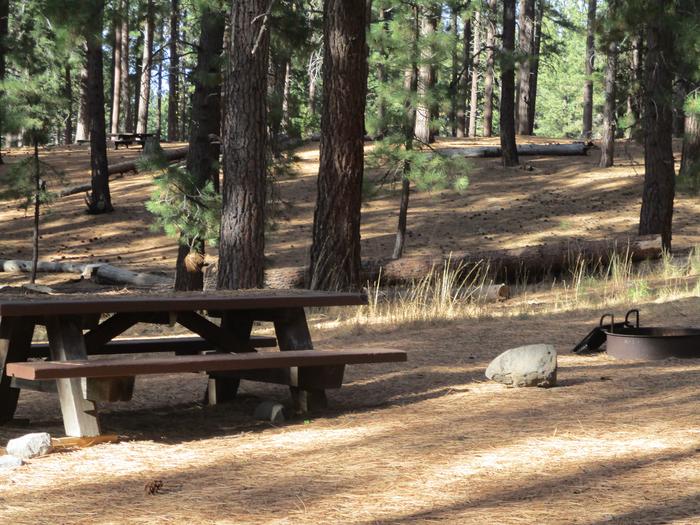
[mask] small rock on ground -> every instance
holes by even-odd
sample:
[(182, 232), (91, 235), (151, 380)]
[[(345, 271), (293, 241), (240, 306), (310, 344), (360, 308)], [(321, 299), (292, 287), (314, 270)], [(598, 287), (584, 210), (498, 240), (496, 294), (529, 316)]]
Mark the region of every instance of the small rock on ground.
[(557, 355), (553, 346), (546, 344), (534, 344), (510, 349), (497, 356), (489, 365), (486, 371), (486, 377), (512, 387), (526, 387), (531, 386), (550, 387), (556, 385), (557, 363)]
[(284, 423), (285, 419), (284, 412), (284, 407), (282, 404), (271, 401), (264, 401), (255, 407), (254, 415), (255, 419), (269, 421), (276, 424)]
[(20, 466), (22, 466), (23, 462), (20, 458), (10, 455), (4, 455), (0, 457), (0, 472), (10, 470)]
[(46, 454), (50, 452), (52, 447), (50, 434), (46, 433), (31, 433), (9, 441), (6, 448), (8, 454), (23, 459), (28, 459)]

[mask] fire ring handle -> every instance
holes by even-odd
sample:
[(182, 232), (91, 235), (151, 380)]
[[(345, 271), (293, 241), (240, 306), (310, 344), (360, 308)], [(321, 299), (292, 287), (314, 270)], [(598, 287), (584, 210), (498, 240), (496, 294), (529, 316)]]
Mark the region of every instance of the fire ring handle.
[[(632, 327), (639, 328), (640, 313), (638, 309), (631, 309), (626, 313), (625, 318), (625, 325)], [(629, 318), (631, 314), (635, 314), (635, 324), (633, 325), (629, 322)]]

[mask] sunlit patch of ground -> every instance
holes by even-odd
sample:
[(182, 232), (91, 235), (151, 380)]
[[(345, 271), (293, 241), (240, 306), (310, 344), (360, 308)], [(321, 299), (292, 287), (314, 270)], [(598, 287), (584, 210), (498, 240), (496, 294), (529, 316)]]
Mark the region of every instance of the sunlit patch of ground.
[[(139, 378), (133, 403), (104, 406), (103, 431), (125, 435), (123, 442), (35, 459), (19, 469), (0, 476), (0, 518), (9, 523), (353, 523), (566, 524), (630, 523), (700, 523), (700, 391), (700, 359), (651, 362), (621, 362), (604, 356), (575, 356), (568, 352), (597, 321), (600, 311), (581, 310), (516, 319), (480, 318), (401, 326), (313, 328), (317, 348), (384, 346), (408, 350), (408, 363), (348, 367), (344, 388), (330, 393), (330, 410), (277, 427), (251, 419), (253, 408), (262, 397), (289, 402), (285, 388), (246, 383), (237, 402), (212, 408), (200, 405), (206, 380), (197, 374)], [(490, 359), (510, 346), (548, 341), (559, 351), (559, 386), (551, 389), (509, 389), (486, 380), (482, 374)], [(29, 431), (46, 430), (62, 433), (57, 402), (50, 394), (27, 393), (22, 396), (17, 416), (30, 422), (0, 428), (0, 441)], [(664, 304), (641, 304), (643, 325), (700, 325), (700, 297)], [(155, 479), (164, 482), (161, 494), (146, 495), (144, 486)], [(324, 317), (312, 314), (313, 326)]]

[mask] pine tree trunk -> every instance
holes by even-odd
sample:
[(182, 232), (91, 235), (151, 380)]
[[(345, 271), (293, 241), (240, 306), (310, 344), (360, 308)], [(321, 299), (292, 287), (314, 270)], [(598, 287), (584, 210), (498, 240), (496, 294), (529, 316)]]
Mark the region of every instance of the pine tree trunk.
[(594, 70), (595, 46), (595, 26), (596, 8), (597, 0), (588, 0), (587, 34), (585, 56), (585, 75), (583, 99), (583, 124), (582, 135), (584, 139), (590, 139), (592, 135), (593, 101), (593, 81), (592, 77)]
[(636, 35), (632, 38), (630, 56), (630, 76), (633, 81), (628, 92), (628, 101), (627, 99), (629, 127), (626, 134), (628, 138), (632, 138), (639, 141), (642, 134), (640, 127), (641, 117), (641, 104), (640, 95), (643, 82), (642, 53), (643, 40), (640, 35)]
[(605, 81), (605, 100), (603, 126), (602, 134), (600, 167), (609, 167), (613, 165), (614, 159), (614, 150), (616, 130), (616, 91), (615, 86), (617, 66), (617, 43), (613, 41), (609, 44), (608, 48)]
[(67, 62), (64, 69), (64, 90), (63, 90), (66, 103), (67, 115), (64, 130), (64, 144), (71, 144), (73, 139), (73, 121), (74, 117), (73, 112), (73, 92), (71, 66)]
[(474, 19), (473, 34), (472, 65), (470, 107), (469, 112), (469, 137), (476, 137), (478, 101), (478, 80), (479, 74), (478, 67), (480, 59), (481, 45), (480, 33), (481, 29), (480, 25), (481, 17), (480, 11), (476, 11)]
[[(5, 78), (6, 70), (6, 40), (9, 28), (9, 0), (0, 0), (0, 86), (1, 86)], [(0, 137), (3, 137), (3, 128), (2, 115), (0, 112)], [(0, 103), (3, 103), (4, 96), (4, 92), (1, 87), (0, 88)], [(0, 154), (0, 164), (3, 164), (3, 159), (1, 151)], [(9, 147), (8, 143), (5, 147)]]
[[(389, 133), (386, 115), (386, 102), (384, 93), (378, 94), (379, 99), (377, 102), (377, 117), (378, 123), (377, 138), (383, 138)], [(377, 51), (382, 58), (378, 64), (376, 72), (377, 82), (381, 85), (387, 81), (386, 64), (388, 60), (388, 56), (383, 46)], [(386, 9), (380, 9), (380, 13), (379, 17), (382, 24), (382, 30), (387, 33), (389, 29), (389, 15)]]
[(355, 289), (360, 287), (360, 230), (361, 194), (364, 163), (364, 122), (368, 71), (366, 39), (366, 0), (326, 0), (324, 7), (323, 105), (321, 125), (320, 159), (317, 198), (314, 217), (308, 284), (310, 289)]
[(95, 0), (90, 3), (91, 9), (91, 15), (90, 19), (94, 26), (90, 28), (86, 36), (87, 44), (87, 97), (88, 103), (87, 112), (89, 116), (90, 128), (91, 170), (91, 190), (87, 204), (89, 213), (96, 214), (113, 211), (111, 202), (105, 129), (106, 129), (104, 96), (102, 36), (102, 20), (104, 9), (104, 0)]
[[(219, 144), (212, 144), (210, 135), (220, 136), (221, 118), (220, 96), (222, 83), (220, 56), (222, 51), (225, 20), (224, 13), (203, 9), (201, 23), (202, 27), (198, 49), (197, 64), (193, 77), (195, 89), (192, 100), (192, 123), (185, 169), (195, 178), (197, 187), (202, 188), (209, 182), (218, 181), (219, 173)], [(175, 290), (202, 290), (203, 284), (204, 242), (189, 238), (181, 238), (176, 267)]]
[[(416, 120), (416, 107), (412, 102), (418, 89), (418, 78), (419, 72), (417, 60), (419, 55), (418, 46), (420, 31), (419, 11), (417, 7), (413, 7), (413, 28), (411, 46), (411, 53), (412, 61), (411, 68), (404, 72), (404, 89), (406, 97), (404, 102), (405, 118), (403, 130), (404, 136), (404, 148), (407, 153), (413, 149), (414, 132)], [(402, 184), (397, 231), (392, 259), (398, 259), (402, 257), (405, 247), (408, 209), (410, 196), (410, 176), (412, 168), (410, 158), (405, 158), (403, 162)], [(464, 124), (464, 119), (462, 119), (462, 127)]]
[[(158, 64), (156, 73), (157, 89), (157, 115), (156, 113), (157, 126), (155, 131), (157, 135), (158, 141), (160, 141), (162, 134), (161, 135), (162, 125), (162, 109), (163, 87), (163, 66), (162, 51), (158, 60)], [(157, 41), (162, 42), (163, 40), (163, 28), (159, 26), (158, 34), (156, 37)]]
[(518, 102), (517, 108), (518, 114), (517, 122), (518, 134), (525, 135), (531, 134), (532, 126), (530, 122), (530, 106), (532, 75), (532, 62), (535, 56), (534, 41), (535, 0), (520, 0), (520, 24), (519, 43), (520, 51), (523, 55), (520, 61), (519, 68), (519, 79)]
[[(167, 141), (175, 141), (179, 140), (178, 108), (179, 104), (179, 58), (177, 45), (179, 37), (179, 0), (171, 0), (170, 35), (169, 52), (168, 91), (168, 126)], [(196, 117), (192, 115), (193, 120)]]
[(537, 88), (538, 82), (541, 43), (542, 29), (542, 24), (545, 6), (544, 0), (538, 0), (537, 4), (534, 35), (534, 55), (531, 64), (530, 87), (529, 85), (530, 94), (528, 106), (528, 126), (527, 135), (534, 135), (534, 125), (536, 109)]
[(264, 239), (267, 167), (266, 160), (267, 108), (266, 99), (269, 52), (269, 29), (263, 25), (269, 23), (265, 15), (268, 4), (268, 0), (232, 0), (232, 40), (228, 55), (228, 67), (225, 84), (225, 109), (223, 113), (223, 166), (224, 170), (223, 199), (218, 274), (218, 289), (257, 288), (263, 286), (264, 258)]
[(519, 165), (515, 133), (514, 110), (514, 66), (513, 59), (515, 35), (515, 0), (504, 0), (503, 27), (503, 57), (501, 63), (501, 92), (500, 115), (500, 138), (502, 153), (503, 165), (507, 167)]
[(90, 124), (90, 114), (88, 108), (88, 74), (87, 65), (81, 69), (79, 83), (80, 90), (77, 120), (75, 142), (89, 140)]
[(462, 16), (463, 26), (463, 46), (461, 75), (457, 87), (457, 105), (456, 116), (457, 124), (456, 137), (466, 137), (468, 133), (468, 129), (466, 99), (469, 82), (469, 76), (471, 72), (471, 58), (470, 53), (472, 36), (471, 13), (469, 9), (465, 9)]
[(690, 111), (686, 115), (684, 127), (684, 132), (682, 152), (680, 174), (684, 177), (693, 179), (696, 183), (700, 183), (700, 114)]
[(129, 0), (123, 0), (123, 6), (121, 14), (121, 26), (120, 24), (122, 50), (120, 54), (121, 60), (120, 72), (121, 74), (121, 105), (123, 127), (126, 132), (133, 131), (132, 123), (133, 119), (132, 112), (132, 107), (130, 95), (129, 66)]
[(495, 24), (497, 5), (496, 0), (488, 0), (486, 10), (486, 37), (485, 41), (486, 51), (486, 65), (484, 79), (484, 99), (483, 122), (483, 137), (491, 137), (493, 133), (493, 121), (494, 71), (495, 55), (494, 51), (495, 41)]
[(116, 15), (114, 21), (114, 36), (113, 59), (114, 66), (113, 73), (112, 108), (111, 119), (111, 133), (115, 134), (119, 132), (120, 114), (121, 92), (121, 84), (122, 76), (121, 72), (122, 62), (121, 54), (122, 50), (122, 42), (121, 19), (123, 11), (123, 2), (119, 2), (116, 9)]
[(418, 86), (418, 91), (419, 103), (417, 109), (415, 132), (416, 138), (426, 144), (434, 142), (434, 135), (431, 126), (431, 121), (435, 116), (431, 110), (432, 108), (429, 100), (432, 88), (435, 84), (435, 69), (433, 63), (433, 54), (434, 50), (431, 41), (436, 30), (437, 20), (431, 10), (423, 13), (421, 25), (421, 32), (423, 39), (429, 42), (423, 45), (421, 53), (421, 63), (419, 67)]
[[(675, 177), (672, 144), (672, 104), (671, 100), (673, 76), (672, 66), (674, 57), (674, 38), (673, 29), (658, 19), (662, 17), (651, 15), (646, 31), (647, 39), (647, 52), (645, 68), (645, 107), (644, 122), (645, 176), (639, 230), (639, 234), (661, 234), (664, 249), (671, 251), (673, 205), (675, 189)], [(671, 0), (660, 0), (656, 8), (660, 10), (668, 6)]]
[(150, 95), (151, 72), (153, 44), (154, 22), (154, 9), (153, 0), (148, 0), (147, 11), (144, 27), (143, 53), (141, 62), (140, 83), (139, 97), (138, 118), (136, 129), (136, 133), (146, 133), (148, 128), (148, 118)]
[(684, 105), (687, 95), (687, 83), (679, 76), (674, 83), (673, 110), (673, 136), (676, 138), (683, 138), (684, 134), (686, 114), (685, 115)]
[(39, 230), (41, 194), (41, 170), (39, 160), (38, 140), (35, 136), (34, 143), (34, 155), (35, 179), (33, 228), (32, 257), (32, 267), (30, 281), (31, 285), (35, 283), (38, 269), (39, 247)]
[(458, 49), (459, 34), (458, 27), (458, 15), (456, 7), (452, 6), (450, 10), (450, 30), (452, 38), (451, 57), (451, 78), (449, 96), (450, 94), (450, 108), (448, 116), (448, 120), (451, 130), (451, 136), (456, 138), (457, 128), (456, 116), (457, 112), (457, 98), (458, 76), (460, 73), (460, 69)]

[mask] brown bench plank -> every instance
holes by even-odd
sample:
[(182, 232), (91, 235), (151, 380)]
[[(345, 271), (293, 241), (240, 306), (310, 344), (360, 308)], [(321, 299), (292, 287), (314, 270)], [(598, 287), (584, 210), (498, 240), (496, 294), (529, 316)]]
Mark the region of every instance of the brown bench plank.
[(321, 351), (311, 350), (253, 353), (200, 355), (163, 358), (133, 359), (126, 358), (103, 360), (73, 361), (44, 361), (13, 363), (7, 365), (6, 372), (8, 376), (31, 380), (89, 377), (115, 377), (154, 374), (283, 368), (296, 366), (303, 367), (325, 366), (366, 363), (401, 362), (408, 360), (405, 351), (386, 349), (355, 349), (351, 350)]
[[(200, 337), (168, 337), (146, 338), (127, 338), (115, 339), (100, 347), (94, 348), (89, 351), (89, 355), (105, 355), (122, 354), (174, 352), (181, 355), (194, 354), (204, 351), (215, 350), (215, 346)], [(257, 348), (274, 347), (278, 344), (276, 338), (271, 336), (251, 336), (250, 340), (251, 346)], [(49, 353), (49, 343), (33, 343), (29, 357), (47, 357)]]

